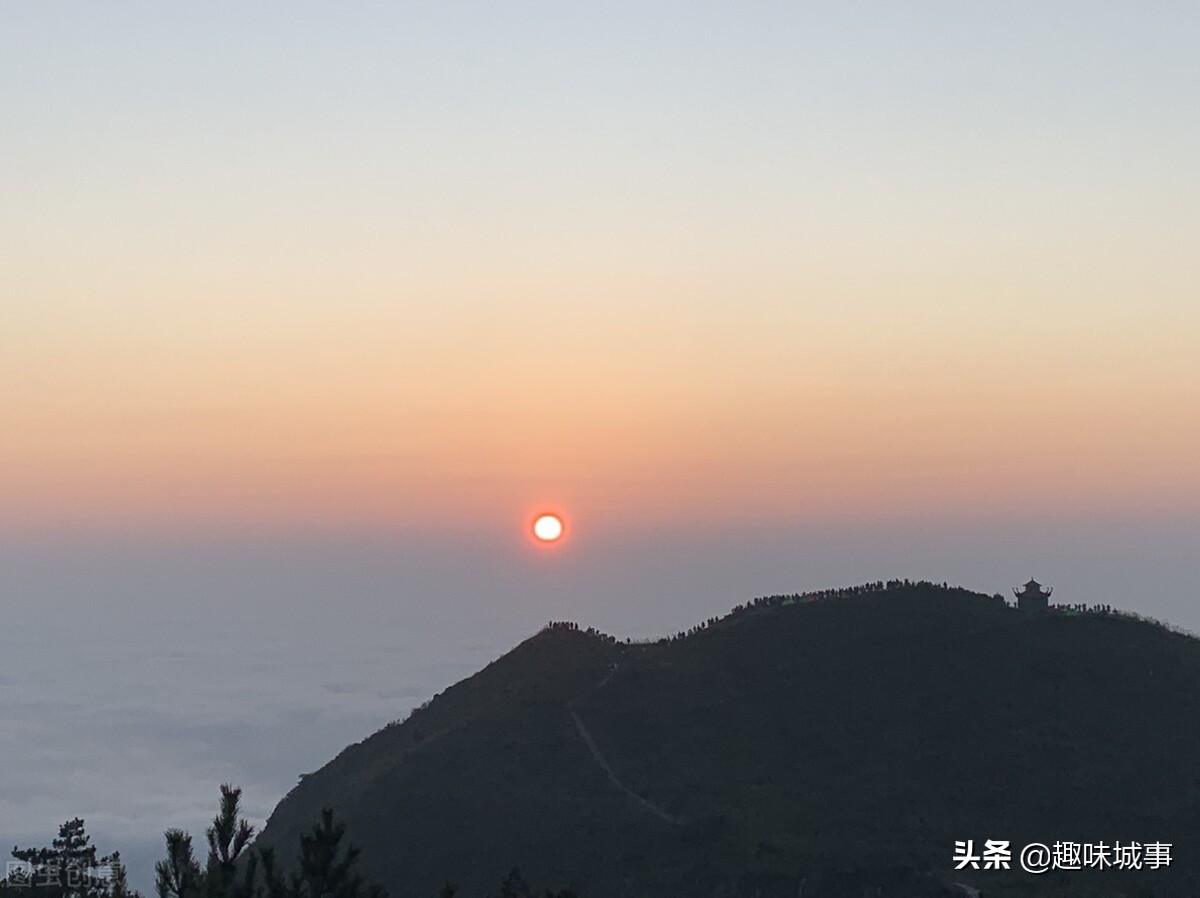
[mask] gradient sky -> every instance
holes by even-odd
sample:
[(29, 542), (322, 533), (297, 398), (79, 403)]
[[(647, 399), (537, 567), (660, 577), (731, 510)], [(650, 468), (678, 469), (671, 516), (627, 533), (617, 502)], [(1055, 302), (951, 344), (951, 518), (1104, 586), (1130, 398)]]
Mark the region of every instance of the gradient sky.
[[(5, 845), (80, 812), (148, 845), (166, 825), (202, 826), (220, 777), (253, 786), (260, 817), (294, 781), (296, 769), (267, 770), (275, 750), (243, 748), (214, 763), (230, 720), (264, 728), (263, 744), (288, 745), (288, 765), (308, 770), (551, 619), (570, 617), (628, 636), (679, 629), (756, 595), (912, 575), (999, 591), (1036, 575), (1069, 601), (1107, 601), (1200, 629), (1194, 554), (1200, 529), (1200, 5), (1189, 2), (638, 3), (60, 3), (12, 4), (0, 25), (0, 589), (5, 645), (29, 666), (0, 669), (0, 713), (15, 726), (0, 744), (0, 766), (45, 780), (33, 810)], [(116, 721), (144, 755), (114, 749), (102, 776), (59, 748), (88, 711)], [(335, 618), (302, 614), (335, 594), (349, 619), (337, 662), (305, 687), (294, 667)], [(204, 658), (225, 638), (209, 615), (248, 626), (242, 669), (203, 693)], [(533, 553), (520, 534), (531, 511), (552, 504), (567, 513), (573, 538), (559, 553)], [(205, 762), (159, 803), (121, 805), (121, 796), (161, 788), (183, 738)], [(354, 644), (387, 633), (428, 649), (341, 671)], [(229, 719), (141, 717), (233, 700), (248, 678), (256, 690)], [(100, 649), (82, 623), (46, 654), (50, 622), (83, 612), (104, 617)], [(184, 627), (187, 644), (128, 661)], [(137, 696), (142, 676), (176, 684)], [(64, 708), (59, 731), (43, 711)], [(100, 692), (72, 694), (80, 677)]]
[(3, 140), (0, 518), (8, 528), (122, 528), (499, 526), (525, 504), (555, 498), (598, 526), (771, 516), (880, 515), (915, 506), (965, 513), (1052, 509), (1185, 512), (1199, 500), (1200, 154), (1196, 4), (965, 4), (903, 4), (381, 4), (31, 5), (10, 12), (0, 40)]

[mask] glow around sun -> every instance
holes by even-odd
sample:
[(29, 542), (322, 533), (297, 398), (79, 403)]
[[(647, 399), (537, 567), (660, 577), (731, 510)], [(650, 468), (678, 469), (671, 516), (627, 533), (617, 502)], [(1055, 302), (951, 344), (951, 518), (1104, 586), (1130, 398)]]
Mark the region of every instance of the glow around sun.
[(555, 514), (546, 513), (537, 516), (533, 522), (532, 531), (535, 538), (540, 542), (551, 543), (561, 539), (565, 530), (562, 518)]

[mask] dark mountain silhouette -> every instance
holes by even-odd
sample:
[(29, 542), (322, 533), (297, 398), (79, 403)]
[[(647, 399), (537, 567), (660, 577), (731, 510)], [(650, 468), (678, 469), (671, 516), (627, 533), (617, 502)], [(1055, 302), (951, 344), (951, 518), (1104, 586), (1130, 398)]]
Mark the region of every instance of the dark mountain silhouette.
[[(326, 806), (335, 808), (361, 852), (363, 870), (397, 897), (433, 895), (448, 878), (467, 895), (487, 895), (514, 864), (536, 886), (573, 887), (585, 898), (633, 896), (964, 894), (942, 890), (955, 880), (984, 888), (984, 894), (1200, 895), (1196, 853), (1200, 844), (1200, 641), (1155, 623), (1102, 609), (1025, 614), (992, 596), (906, 580), (823, 594), (760, 599), (681, 637), (632, 645), (570, 624), (554, 624), (399, 722), (350, 747), (294, 788), (274, 811), (260, 840), (286, 853)], [(1175, 856), (1170, 868), (1029, 875), (1014, 871), (953, 871), (954, 843), (1006, 838), (1017, 848), (1028, 842), (1170, 842)]]

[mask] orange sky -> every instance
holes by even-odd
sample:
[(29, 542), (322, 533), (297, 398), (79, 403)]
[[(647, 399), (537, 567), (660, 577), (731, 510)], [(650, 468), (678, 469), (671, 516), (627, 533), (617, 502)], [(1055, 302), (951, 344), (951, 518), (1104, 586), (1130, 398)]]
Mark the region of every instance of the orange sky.
[[(554, 499), (602, 526), (766, 517), (885, 516), (915, 506), (950, 514), (1096, 509), (1187, 510), (1200, 498), (1200, 253), (1200, 186), (1190, 74), (1196, 62), (1167, 23), (1141, 30), (1072, 19), (1069, 59), (1051, 30), (959, 11), (960, 43), (883, 20), (778, 10), (755, 23), (642, 21), (639, 28), (673, 34), (668, 44), (620, 44), (617, 21), (546, 20), (547, 34), (494, 43), (425, 12), (404, 26), (444, 34), (443, 52), (388, 43), (392, 21), (353, 34), (254, 20), (240, 33), (199, 16), (181, 36), (167, 12), (136, 27), (180, 38), (170, 51), (131, 32), (96, 42), (88, 29), (59, 35), (57, 63), (27, 59), (0, 223), (0, 408), (0, 524), (10, 528), (255, 526), (506, 526), (532, 503)], [(255, 35), (321, 48), (321, 67), (294, 53), (272, 68), (253, 49)], [(224, 60), (221, 78), (199, 77), (212, 53)], [(788, 36), (805, 35), (809, 52), (797, 55)], [(11, 65), (33, 49), (12, 44)]]
[(130, 319), (129, 329), (55, 329), (30, 323), (5, 356), (16, 377), (5, 386), (8, 423), (0, 442), (2, 513), (8, 524), (101, 522), (107, 517), (159, 526), (232, 521), (273, 524), (325, 522), (388, 527), (428, 523), (490, 527), (523, 512), (528, 502), (552, 500), (604, 522), (878, 514), (915, 506), (972, 513), (1013, 509), (1184, 508), (1197, 499), (1200, 449), (1195, 366), (1166, 326), (1108, 321), (1073, 333), (1061, 324), (1027, 336), (1016, 322), (982, 331), (939, 321), (922, 334), (894, 319), (855, 337), (848, 324), (728, 296), (729, 309), (655, 305), (653, 295), (639, 308), (525, 302), (501, 312), (488, 304), (410, 313), (403, 309), (221, 326), (181, 309)]

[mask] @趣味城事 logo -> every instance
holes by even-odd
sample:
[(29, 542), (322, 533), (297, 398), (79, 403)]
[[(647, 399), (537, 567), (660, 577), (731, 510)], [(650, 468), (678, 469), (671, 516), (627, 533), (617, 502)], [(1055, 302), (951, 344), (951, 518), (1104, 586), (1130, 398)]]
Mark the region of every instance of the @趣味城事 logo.
[(974, 840), (955, 841), (953, 859), (954, 869), (1001, 870), (1013, 869), (1014, 865), (1029, 873), (1040, 874), (1055, 870), (1110, 869), (1125, 870), (1152, 870), (1170, 866), (1172, 843), (1154, 842), (1082, 842), (1056, 841), (1050, 844), (1034, 842), (1024, 845), (1015, 856), (1010, 841), (987, 839), (977, 845)]

